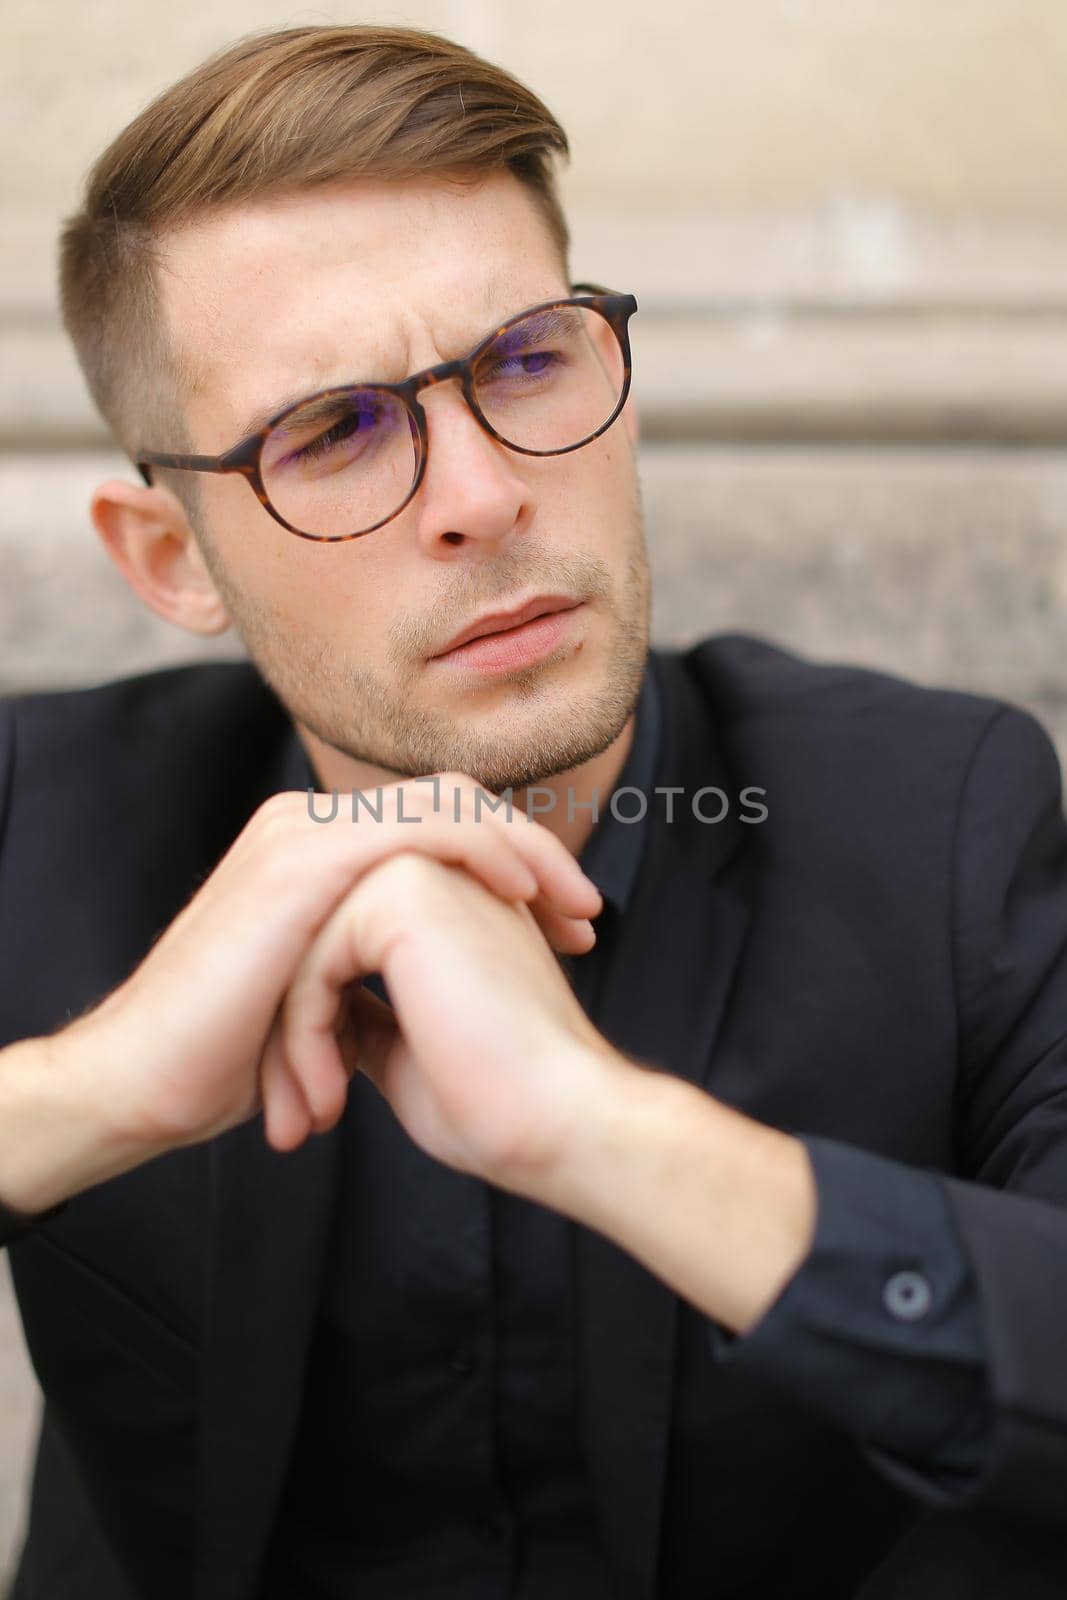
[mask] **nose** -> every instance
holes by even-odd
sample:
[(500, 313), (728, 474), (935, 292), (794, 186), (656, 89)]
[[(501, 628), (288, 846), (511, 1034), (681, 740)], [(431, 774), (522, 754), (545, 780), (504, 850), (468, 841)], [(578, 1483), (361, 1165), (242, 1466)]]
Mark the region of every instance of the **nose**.
[(422, 482), (415, 500), (417, 537), (428, 553), (439, 557), (472, 542), (499, 544), (514, 533), (531, 507), (531, 491), (520, 470), (523, 458), (490, 437), (470, 409), (458, 381), (448, 380), (422, 392), (429, 449)]

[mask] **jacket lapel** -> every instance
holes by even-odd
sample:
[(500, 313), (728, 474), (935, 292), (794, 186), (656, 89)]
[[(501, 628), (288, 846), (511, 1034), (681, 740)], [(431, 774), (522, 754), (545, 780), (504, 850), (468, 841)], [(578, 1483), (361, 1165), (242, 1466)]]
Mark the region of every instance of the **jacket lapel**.
[(212, 1151), (212, 1236), (207, 1297), (208, 1317), (201, 1380), (197, 1600), (249, 1600), (257, 1592), (259, 1571), (300, 1415), (304, 1366), (314, 1324), (329, 1232), (338, 1144), (337, 1131), (308, 1140), (299, 1150), (283, 1156), (266, 1146), (259, 1117), (216, 1142)]
[[(744, 842), (745, 827), (735, 820), (736, 796), (731, 792), (731, 815), (720, 824), (698, 823), (689, 808), (692, 794), (706, 783), (732, 789), (710, 725), (710, 710), (689, 681), (680, 657), (657, 656), (664, 714), (663, 749), (656, 783), (681, 786), (673, 824), (657, 821), (650, 830), (633, 901), (619, 929), (620, 945), (610, 970), (599, 1021), (601, 1032), (619, 1049), (692, 1082), (704, 1084), (747, 927), (747, 911), (722, 882), (727, 864)], [(667, 1286), (604, 1237), (580, 1227), (575, 1231), (580, 1386), (587, 1465), (622, 1600), (653, 1600), (671, 1411), (677, 1297)]]
[[(258, 1591), (259, 1574), (300, 1415), (305, 1363), (314, 1326), (329, 1235), (340, 1135), (338, 1130), (311, 1138), (296, 1151), (282, 1155), (267, 1146), (260, 1116), (216, 1140), (209, 1149), (211, 1198), (201, 1382), (198, 1488), (196, 1600), (250, 1600)], [(305, 789), (313, 780), (307, 758), (291, 725), (262, 792)]]

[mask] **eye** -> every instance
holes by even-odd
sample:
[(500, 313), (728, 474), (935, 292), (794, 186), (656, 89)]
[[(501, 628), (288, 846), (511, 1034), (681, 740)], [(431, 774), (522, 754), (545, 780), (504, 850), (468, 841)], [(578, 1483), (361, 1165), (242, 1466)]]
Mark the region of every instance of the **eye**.
[(266, 473), (332, 473), (371, 459), (404, 435), (405, 413), (396, 398), (387, 391), (353, 390), (340, 397), (329, 395), (315, 397), (285, 417), (268, 436), (260, 467)]
[(373, 406), (363, 406), (350, 410), (322, 434), (291, 452), (292, 458), (298, 461), (313, 460), (323, 456), (336, 447), (361, 435), (365, 437), (372, 432), (380, 421), (380, 410)]
[(477, 380), (480, 388), (487, 385), (503, 385), (517, 389), (530, 388), (553, 378), (562, 370), (566, 363), (566, 358), (561, 351), (541, 349), (539, 350), (491, 353)]
[(558, 363), (559, 358), (556, 352), (542, 350), (524, 353), (516, 353), (501, 357), (493, 362), (489, 370), (488, 376), (541, 376), (552, 366)]

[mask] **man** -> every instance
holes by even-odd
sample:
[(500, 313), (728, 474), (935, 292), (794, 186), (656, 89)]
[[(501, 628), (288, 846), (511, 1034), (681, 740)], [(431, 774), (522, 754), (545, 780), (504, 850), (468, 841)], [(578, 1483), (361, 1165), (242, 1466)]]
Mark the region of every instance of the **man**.
[(305, 28), (243, 42), (165, 93), (101, 157), (62, 245), (63, 312), (96, 399), (145, 481), (102, 484), (91, 510), (110, 555), (146, 604), (193, 634), (238, 628), (254, 664), (183, 669), (0, 707), (0, 941), (5, 979), (0, 1087), (0, 1189), (20, 1306), (47, 1404), (17, 1600), (395, 1596), (924, 1596), (1062, 1593), (1067, 1501), (1067, 842), (1049, 741), (1021, 712), (848, 669), (816, 668), (749, 639), (710, 640), (684, 655), (648, 651), (648, 583), (629, 398), (628, 295), (571, 286), (551, 164), (566, 139), (530, 91), (450, 42), (402, 29)]

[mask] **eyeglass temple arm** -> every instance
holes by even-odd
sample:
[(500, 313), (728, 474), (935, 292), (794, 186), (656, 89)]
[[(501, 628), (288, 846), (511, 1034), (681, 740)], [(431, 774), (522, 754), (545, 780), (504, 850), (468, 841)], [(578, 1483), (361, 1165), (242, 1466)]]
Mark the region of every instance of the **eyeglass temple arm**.
[(209, 456), (155, 452), (140, 452), (134, 463), (146, 483), (151, 487), (152, 479), (149, 468), (162, 467), (171, 469), (223, 473), (245, 470), (242, 466), (227, 460), (225, 456)]

